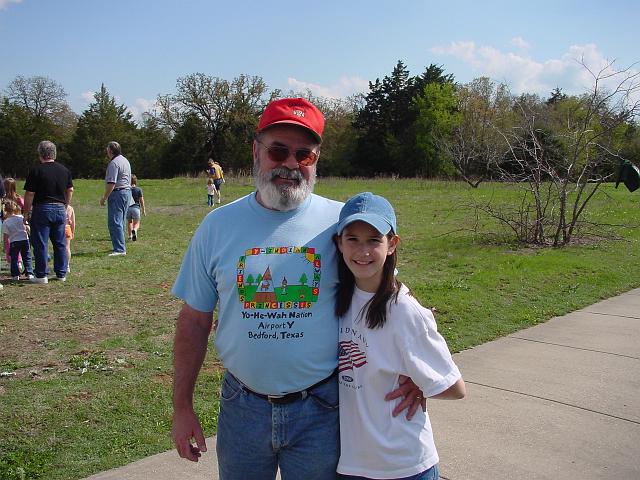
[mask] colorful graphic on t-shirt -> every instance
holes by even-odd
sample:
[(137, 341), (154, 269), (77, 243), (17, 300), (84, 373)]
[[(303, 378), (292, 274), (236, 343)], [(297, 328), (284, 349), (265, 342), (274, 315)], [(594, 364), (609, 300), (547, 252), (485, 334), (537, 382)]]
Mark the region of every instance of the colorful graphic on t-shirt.
[(309, 247), (281, 246), (283, 247), (259, 247), (246, 250), (245, 255), (240, 257), (237, 266), (237, 288), (240, 301), (245, 309), (259, 310), (264, 309), (309, 309), (318, 300), (321, 271), (321, 255), (315, 252), (315, 248)]
[(366, 357), (366, 353), (361, 351), (358, 346), (358, 344), (350, 340), (339, 342), (339, 358), (338, 371), (341, 372), (347, 370), (352, 370), (355, 368), (359, 368), (367, 363)]

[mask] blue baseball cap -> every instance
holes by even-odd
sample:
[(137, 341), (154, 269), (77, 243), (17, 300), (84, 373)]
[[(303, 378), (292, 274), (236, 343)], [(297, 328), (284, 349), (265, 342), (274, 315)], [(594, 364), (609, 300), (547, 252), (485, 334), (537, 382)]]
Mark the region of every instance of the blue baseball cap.
[(397, 234), (396, 217), (392, 206), (384, 197), (368, 192), (364, 192), (351, 197), (345, 204), (341, 210), (338, 223), (337, 230), (339, 236), (346, 226), (356, 221), (363, 221), (371, 225), (383, 235), (387, 235), (390, 231)]

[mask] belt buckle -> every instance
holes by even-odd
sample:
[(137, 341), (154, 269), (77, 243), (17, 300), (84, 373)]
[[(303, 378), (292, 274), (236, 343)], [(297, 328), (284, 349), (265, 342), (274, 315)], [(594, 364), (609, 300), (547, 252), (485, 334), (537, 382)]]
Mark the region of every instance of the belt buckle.
[(285, 397), (285, 395), (267, 395), (267, 400), (271, 403), (275, 403), (279, 400)]

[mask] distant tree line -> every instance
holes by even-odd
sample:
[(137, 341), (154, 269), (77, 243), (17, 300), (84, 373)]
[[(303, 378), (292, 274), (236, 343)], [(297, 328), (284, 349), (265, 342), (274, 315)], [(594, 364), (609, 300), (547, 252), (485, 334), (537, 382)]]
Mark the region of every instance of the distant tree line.
[[(414, 77), (400, 60), (389, 75), (369, 83), (369, 92), (342, 99), (318, 97), (309, 92), (284, 92), (269, 89), (261, 77), (242, 75), (230, 81), (197, 72), (177, 79), (175, 92), (158, 96), (156, 109), (135, 120), (126, 105), (118, 103), (103, 84), (91, 103), (79, 116), (70, 109), (63, 87), (51, 78), (17, 76), (0, 95), (0, 173), (23, 178), (36, 160), (36, 144), (46, 138), (58, 144), (59, 160), (69, 166), (75, 178), (94, 178), (103, 176), (106, 162), (104, 150), (108, 140), (119, 141), (136, 174), (143, 179), (200, 173), (211, 154), (230, 172), (250, 172), (252, 167), (251, 142), (261, 112), (270, 100), (284, 96), (305, 96), (318, 105), (326, 117), (326, 129), (318, 171), (320, 176), (379, 176), (462, 178), (474, 187), (484, 180), (527, 181), (530, 175), (539, 175), (540, 180), (553, 179), (558, 170), (567, 173), (559, 176), (571, 182), (583, 174), (607, 176), (621, 156), (637, 163), (640, 158), (640, 132), (637, 122), (637, 105), (629, 100), (634, 88), (637, 96), (638, 84), (630, 73), (626, 78), (630, 85), (605, 90), (603, 73), (594, 72), (594, 91), (571, 97), (557, 87), (546, 99), (534, 94), (511, 95), (507, 86), (483, 77), (461, 85), (439, 65), (429, 65), (424, 72)], [(580, 169), (585, 161), (594, 168), (586, 172)], [(626, 93), (626, 101), (619, 100)]]

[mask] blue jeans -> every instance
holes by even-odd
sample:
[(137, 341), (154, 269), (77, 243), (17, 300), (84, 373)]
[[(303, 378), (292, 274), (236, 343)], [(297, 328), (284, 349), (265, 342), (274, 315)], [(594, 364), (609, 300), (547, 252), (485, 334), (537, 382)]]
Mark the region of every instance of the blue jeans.
[(30, 244), (28, 240), (18, 240), (10, 243), (11, 272), (11, 276), (15, 277), (20, 275), (18, 260), (21, 255), (22, 258), (24, 269), (27, 275), (33, 275), (32, 265), (31, 261)]
[(54, 258), (54, 270), (57, 277), (61, 278), (66, 276), (67, 266), (68, 258), (67, 260), (65, 230), (66, 216), (65, 205), (58, 203), (40, 203), (33, 206), (30, 225), (31, 225), (31, 241), (33, 246), (35, 261), (35, 276), (39, 278), (47, 277), (48, 271), (48, 239), (52, 242)]
[(335, 480), (337, 463), (339, 458), (339, 427), (337, 378), (332, 380), (312, 390), (307, 398), (285, 405), (275, 405), (249, 392), (232, 376), (226, 371), (221, 392), (221, 403), (217, 435), (217, 449), (220, 480), (261, 480), (274, 479), (279, 465), (282, 480)]
[(208, 206), (213, 206), (214, 204), (214, 195), (208, 194), (208, 198), (207, 203)]
[[(404, 477), (396, 480), (439, 480), (439, 472), (438, 463), (427, 470), (425, 471), (409, 477)], [(339, 480), (368, 480), (368, 477), (355, 476), (338, 474)]]
[(132, 192), (128, 189), (113, 190), (108, 198), (108, 227), (113, 248), (113, 252), (126, 252), (125, 241), (125, 233), (126, 215), (130, 202)]

